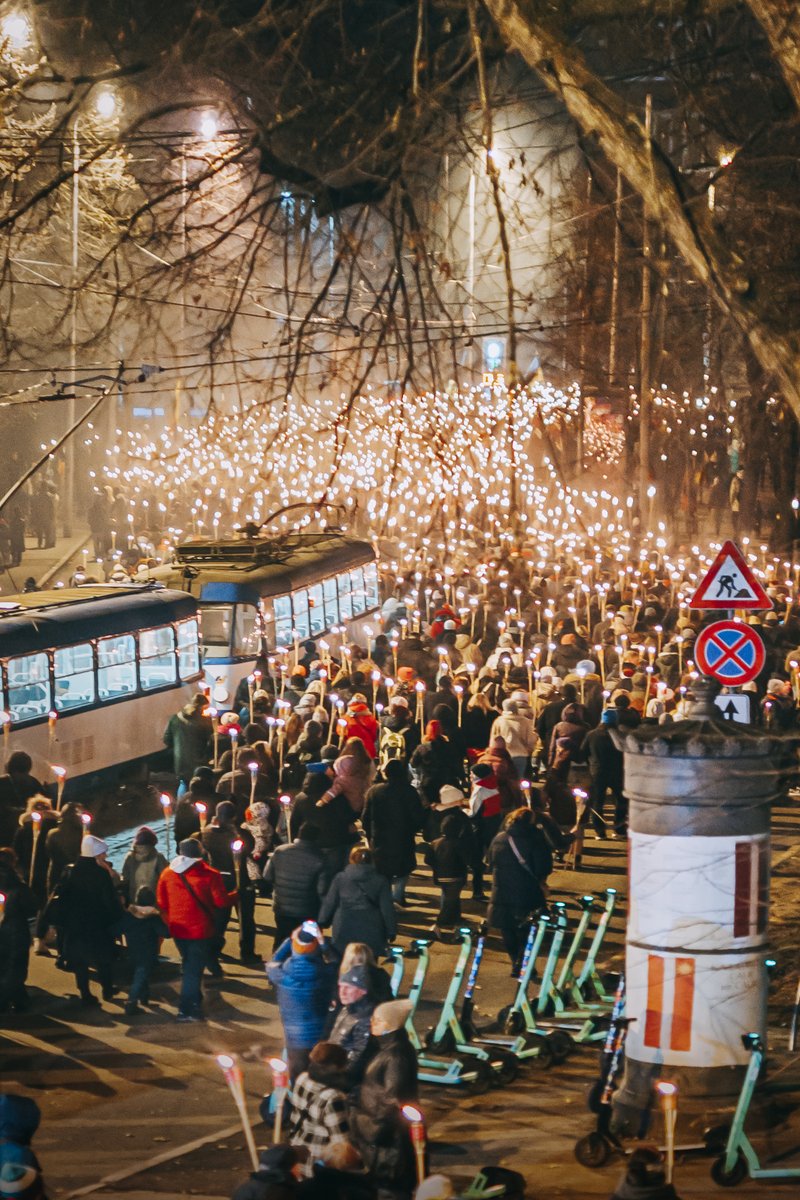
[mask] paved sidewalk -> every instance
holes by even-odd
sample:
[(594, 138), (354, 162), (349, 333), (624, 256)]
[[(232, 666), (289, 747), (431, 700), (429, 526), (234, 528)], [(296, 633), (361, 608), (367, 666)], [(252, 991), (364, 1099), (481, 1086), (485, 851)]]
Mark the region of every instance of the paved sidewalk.
[(42, 588), (58, 581), (67, 583), (75, 566), (83, 561), (82, 551), (85, 547), (91, 556), (91, 538), (87, 528), (76, 525), (70, 538), (59, 537), (53, 548), (43, 549), (34, 548), (34, 538), (26, 537), (26, 548), (20, 566), (0, 570), (0, 595), (5, 596), (21, 592), (27, 578), (33, 577)]

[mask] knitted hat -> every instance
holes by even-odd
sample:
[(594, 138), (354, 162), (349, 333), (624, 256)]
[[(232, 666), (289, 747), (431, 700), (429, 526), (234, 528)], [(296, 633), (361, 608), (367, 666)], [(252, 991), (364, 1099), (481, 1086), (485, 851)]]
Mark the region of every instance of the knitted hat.
[(412, 1003), (408, 1000), (393, 1000), (378, 1005), (374, 1011), (373, 1016), (387, 1025), (387, 1032), (393, 1032), (403, 1027), (413, 1008)]
[(397, 676), (399, 681), (408, 683), (414, 681), (416, 673), (412, 667), (404, 666), (398, 669)]
[(593, 660), (585, 659), (578, 662), (576, 668), (576, 673), (584, 672), (587, 674), (592, 674), (596, 673), (596, 667)]
[(446, 784), (441, 787), (439, 793), (439, 802), (435, 807), (440, 809), (444, 808), (461, 807), (465, 798), (463, 792), (457, 787), (450, 784)]
[(365, 965), (355, 965), (339, 976), (339, 982), (351, 985), (365, 992), (369, 991), (370, 981), (369, 968)]
[(319, 942), (316, 936), (312, 933), (300, 927), (298, 930), (294, 931), (291, 938), (292, 946), (292, 954), (299, 955), (314, 953), (319, 947)]
[(768, 681), (767, 688), (767, 692), (779, 692), (785, 687), (785, 681), (774, 677)]
[(321, 759), (325, 762), (329, 763), (335, 760), (339, 754), (339, 749), (337, 745), (330, 743), (322, 747), (321, 754)]
[(147, 826), (143, 826), (136, 833), (133, 844), (135, 846), (155, 846), (157, 843), (157, 836), (153, 830)]
[(235, 819), (236, 813), (236, 807), (230, 800), (223, 800), (217, 804), (214, 815), (218, 824), (231, 822)]
[(407, 698), (401, 695), (396, 695), (391, 698), (390, 702), (390, 706), (408, 709), (409, 707), (409, 703)]
[(80, 853), (81, 857), (96, 858), (107, 853), (109, 846), (103, 839), (90, 835), (86, 835), (82, 840)]
[(478, 762), (472, 767), (471, 772), (472, 777), (479, 780), (488, 777), (492, 772), (491, 764)]
[(177, 848), (180, 856), (197, 859), (202, 859), (203, 849), (200, 843), (194, 838), (188, 838), (180, 842)]

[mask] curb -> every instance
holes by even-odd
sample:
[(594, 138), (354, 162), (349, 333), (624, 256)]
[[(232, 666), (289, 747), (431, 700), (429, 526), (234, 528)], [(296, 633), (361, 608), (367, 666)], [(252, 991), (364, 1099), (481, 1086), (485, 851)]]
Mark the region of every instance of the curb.
[(89, 542), (91, 535), (87, 533), (81, 537), (61, 559), (47, 571), (37, 581), (37, 586), (41, 588), (51, 581), (54, 575), (61, 571)]

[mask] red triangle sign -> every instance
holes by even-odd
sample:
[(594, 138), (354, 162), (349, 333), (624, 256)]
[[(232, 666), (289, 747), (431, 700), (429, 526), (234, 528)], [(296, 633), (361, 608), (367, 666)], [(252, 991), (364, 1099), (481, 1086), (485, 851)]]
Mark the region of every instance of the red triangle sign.
[(689, 602), (689, 609), (740, 610), (760, 610), (773, 608), (772, 602), (746, 562), (740, 550), (732, 541), (726, 541)]

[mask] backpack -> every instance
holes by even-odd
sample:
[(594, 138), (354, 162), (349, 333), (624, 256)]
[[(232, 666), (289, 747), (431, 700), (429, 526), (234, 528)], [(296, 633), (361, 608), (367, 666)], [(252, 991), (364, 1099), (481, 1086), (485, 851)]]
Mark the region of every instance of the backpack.
[(403, 732), (388, 729), (384, 727), (381, 732), (379, 752), (379, 770), (383, 770), (388, 762), (395, 759), (404, 760), (406, 756), (406, 742)]

